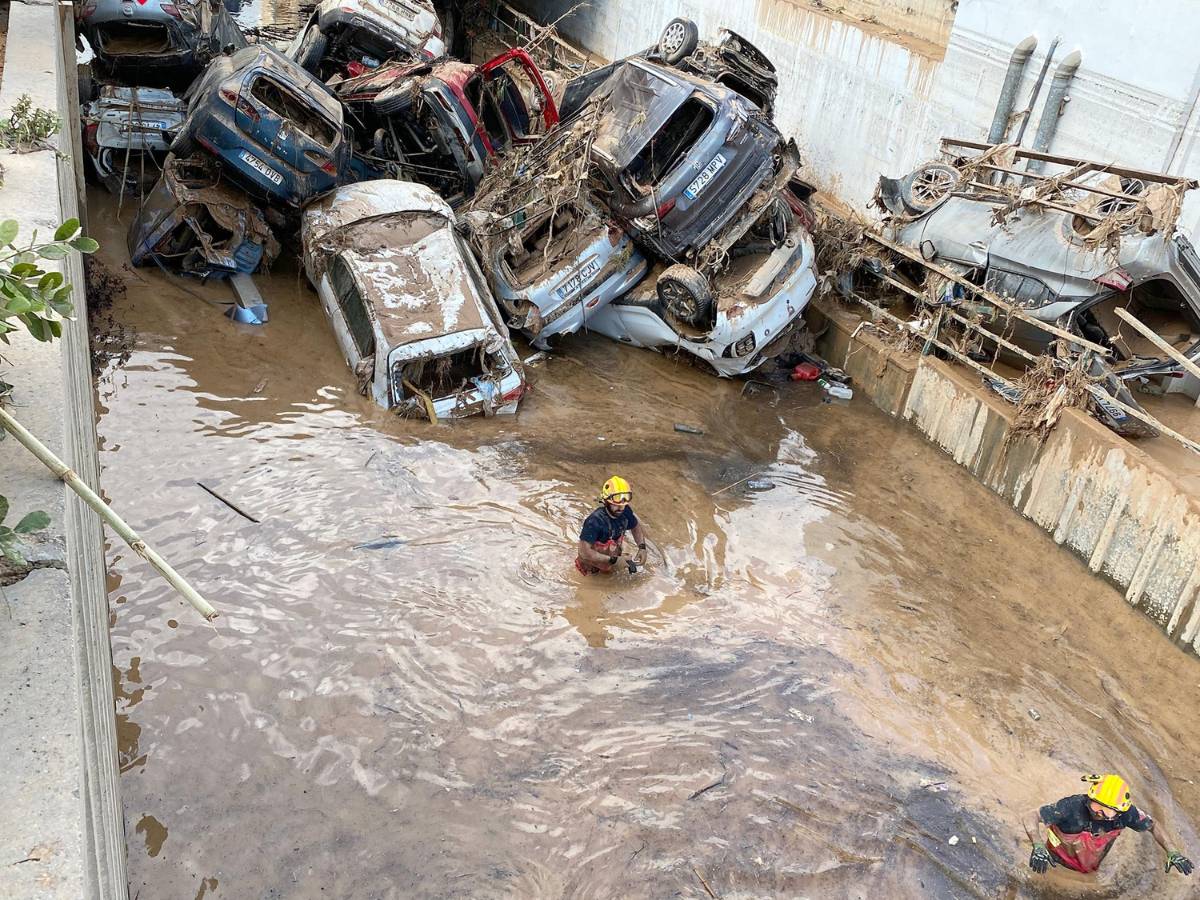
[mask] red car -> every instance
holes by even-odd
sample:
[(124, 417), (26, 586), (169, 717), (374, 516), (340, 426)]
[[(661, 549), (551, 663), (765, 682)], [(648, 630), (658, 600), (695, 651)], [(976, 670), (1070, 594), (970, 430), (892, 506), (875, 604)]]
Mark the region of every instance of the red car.
[(434, 63), (404, 63), (392, 64), (334, 85), (356, 135), (351, 171), (360, 180), (391, 177), (427, 184), (455, 206), (472, 196), (489, 160), (513, 146), (536, 141), (558, 122), (558, 110), (540, 71), (526, 50), (512, 49), (479, 66), (450, 60)]

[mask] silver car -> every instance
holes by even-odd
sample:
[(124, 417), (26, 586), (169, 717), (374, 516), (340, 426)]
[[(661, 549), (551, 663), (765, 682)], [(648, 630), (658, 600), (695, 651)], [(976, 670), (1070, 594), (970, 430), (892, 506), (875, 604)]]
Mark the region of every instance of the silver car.
[(96, 173), (110, 192), (140, 194), (147, 190), (158, 180), (169, 149), (163, 132), (174, 132), (184, 120), (186, 103), (167, 89), (130, 87), (109, 84), (102, 86), (96, 99), (82, 107), (82, 140)]

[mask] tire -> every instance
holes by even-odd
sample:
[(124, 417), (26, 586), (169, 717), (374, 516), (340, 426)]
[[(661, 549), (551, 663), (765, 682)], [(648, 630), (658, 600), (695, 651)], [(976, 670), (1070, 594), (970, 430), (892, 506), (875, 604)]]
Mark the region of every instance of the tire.
[(657, 49), (664, 62), (670, 65), (675, 65), (692, 54), (698, 45), (699, 37), (698, 27), (694, 21), (684, 18), (675, 18), (667, 24), (660, 36)]
[(95, 99), (96, 93), (96, 88), (92, 72), (92, 68), (90, 64), (85, 63), (78, 65), (78, 86), (79, 102), (81, 106), (90, 103)]
[(708, 279), (694, 268), (684, 264), (675, 264), (666, 269), (657, 279), (656, 288), (659, 299), (668, 314), (690, 325), (701, 326), (707, 324), (713, 312), (714, 300)]
[(186, 129), (186, 122), (183, 130), (176, 135), (169, 148), (171, 153), (178, 158), (183, 159), (189, 158), (195, 154), (199, 148), (198, 144)]
[(318, 25), (312, 23), (307, 30), (297, 52), (296, 63), (313, 75), (317, 75), (317, 69), (321, 60), (324, 56), (328, 39), (320, 30)]
[(901, 200), (908, 211), (914, 214), (921, 214), (929, 211), (943, 202), (958, 185), (960, 178), (958, 170), (951, 166), (940, 163), (926, 163), (900, 181), (899, 189)]

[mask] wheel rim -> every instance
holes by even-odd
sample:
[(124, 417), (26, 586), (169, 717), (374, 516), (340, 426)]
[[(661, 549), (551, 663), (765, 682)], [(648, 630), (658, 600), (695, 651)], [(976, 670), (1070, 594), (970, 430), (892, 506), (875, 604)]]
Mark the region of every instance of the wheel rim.
[(938, 168), (922, 170), (912, 183), (912, 194), (915, 201), (924, 204), (931, 204), (941, 199), (952, 189), (956, 180), (954, 173), (950, 170)]
[(669, 25), (664, 31), (661, 41), (660, 40), (662, 50), (669, 55), (680, 49), (683, 45), (685, 37), (685, 28), (682, 23), (676, 22)]
[(686, 317), (695, 313), (695, 302), (689, 291), (681, 285), (673, 281), (667, 281), (662, 284), (661, 295), (669, 311), (676, 316)]

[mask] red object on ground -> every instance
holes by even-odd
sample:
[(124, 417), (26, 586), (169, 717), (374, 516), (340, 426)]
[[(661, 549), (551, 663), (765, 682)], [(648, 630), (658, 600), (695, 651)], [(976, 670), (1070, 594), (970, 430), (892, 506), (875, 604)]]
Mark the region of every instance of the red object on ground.
[(789, 378), (794, 381), (815, 381), (821, 376), (821, 369), (812, 363), (799, 363), (794, 369)]

